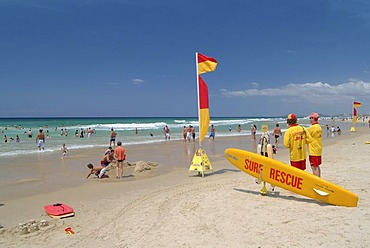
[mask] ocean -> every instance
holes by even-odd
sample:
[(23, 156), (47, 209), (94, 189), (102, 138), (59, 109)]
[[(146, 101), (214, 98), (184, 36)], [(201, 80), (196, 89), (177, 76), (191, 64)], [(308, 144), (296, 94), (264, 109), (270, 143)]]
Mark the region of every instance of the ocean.
[[(110, 131), (113, 127), (117, 134), (116, 142), (122, 141), (123, 146), (165, 142), (163, 129), (166, 125), (170, 128), (171, 140), (182, 140), (182, 130), (184, 126), (191, 125), (195, 127), (196, 133), (196, 138), (199, 138), (198, 133), (199, 125), (197, 117), (146, 117), (139, 118), (135, 117), (109, 118), (100, 118), (0, 118), (0, 128), (3, 138), (6, 134), (7, 142), (4, 139), (0, 144), (0, 157), (19, 156), (39, 153), (36, 142), (36, 136), (40, 128), (44, 130), (46, 137), (45, 153), (61, 153), (61, 148), (64, 143), (69, 150), (80, 149), (95, 148), (100, 147), (105, 150), (109, 145)], [(261, 134), (261, 125), (268, 125), (270, 131), (274, 128), (276, 123), (279, 123), (283, 133), (286, 129), (286, 119), (281, 117), (223, 117), (221, 118), (211, 118), (211, 123), (216, 127), (216, 138), (222, 136), (241, 136), (251, 135), (250, 127), (252, 123), (257, 125), (257, 134)], [(80, 135), (81, 130), (86, 130), (89, 128), (96, 131), (88, 138), (87, 132), (82, 139)], [(307, 118), (300, 118), (299, 123), (305, 126), (309, 126), (309, 122)], [(33, 133), (33, 137), (29, 139), (27, 133), (30, 129)], [(241, 132), (237, 132), (237, 125), (241, 125)], [(20, 141), (15, 141), (18, 134)], [(328, 118), (327, 123), (333, 123)], [(325, 119), (320, 123), (325, 124)], [(76, 137), (75, 132), (79, 132)], [(61, 133), (63, 128), (64, 134)]]

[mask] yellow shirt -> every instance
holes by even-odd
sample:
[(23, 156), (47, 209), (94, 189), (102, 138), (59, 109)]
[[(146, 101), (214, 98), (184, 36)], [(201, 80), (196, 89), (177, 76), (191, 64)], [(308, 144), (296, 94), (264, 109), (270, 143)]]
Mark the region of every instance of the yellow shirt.
[(290, 149), (290, 161), (295, 161), (293, 162), (300, 161), (306, 159), (306, 144), (310, 143), (312, 142), (312, 138), (310, 134), (307, 129), (297, 124), (292, 124), (286, 131), (284, 135), (284, 145), (285, 147)]
[(320, 125), (316, 122), (315, 121), (308, 129), (308, 130), (313, 139), (311, 143), (308, 146), (308, 154), (314, 156), (321, 156), (322, 154), (322, 129)]

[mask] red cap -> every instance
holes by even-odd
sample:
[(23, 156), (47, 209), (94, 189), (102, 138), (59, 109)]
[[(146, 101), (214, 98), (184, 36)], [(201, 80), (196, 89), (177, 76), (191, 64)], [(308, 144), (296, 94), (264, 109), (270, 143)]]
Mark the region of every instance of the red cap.
[(288, 115), (287, 119), (297, 119), (296, 115), (292, 113)]
[(319, 118), (319, 114), (315, 112), (311, 113), (308, 117), (308, 118), (312, 118), (317, 119)]

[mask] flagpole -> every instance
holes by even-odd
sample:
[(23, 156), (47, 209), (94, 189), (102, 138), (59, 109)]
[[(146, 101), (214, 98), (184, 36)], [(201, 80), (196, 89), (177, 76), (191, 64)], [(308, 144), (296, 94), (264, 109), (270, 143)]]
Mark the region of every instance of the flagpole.
[(197, 90), (197, 95), (198, 111), (198, 115), (199, 131), (199, 147), (201, 147), (201, 141), (200, 136), (201, 132), (200, 128), (201, 130), (200, 115), (200, 98), (199, 93), (200, 95), (199, 88), (199, 83), (198, 66), (198, 52), (195, 53), (196, 65), (196, 74)]

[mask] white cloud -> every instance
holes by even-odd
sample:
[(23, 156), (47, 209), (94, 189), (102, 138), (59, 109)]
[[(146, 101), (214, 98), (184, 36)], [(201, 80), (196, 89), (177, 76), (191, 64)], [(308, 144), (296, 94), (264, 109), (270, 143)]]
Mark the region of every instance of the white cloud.
[(133, 84), (138, 85), (144, 83), (145, 81), (141, 79), (132, 79), (129, 81)]
[(319, 82), (313, 83), (293, 83), (277, 88), (255, 89), (248, 89), (237, 91), (232, 91), (225, 89), (220, 89), (221, 94), (226, 97), (244, 97), (255, 96), (278, 97), (284, 100), (292, 102), (300, 102), (302, 101), (316, 103), (335, 103), (342, 102), (346, 100), (356, 100), (370, 97), (370, 83), (355, 79), (349, 79), (349, 82), (336, 85), (332, 85), (328, 83)]
[(370, 19), (370, 15), (369, 11), (370, 9), (370, 5), (369, 1), (363, 0), (354, 0), (350, 1), (346, 0), (347, 1), (330, 0), (329, 2), (332, 8), (337, 11), (342, 13), (347, 14), (354, 18), (357, 18), (362, 19), (368, 22)]
[(292, 49), (289, 49), (285, 51), (288, 53), (296, 53), (296, 51)]

